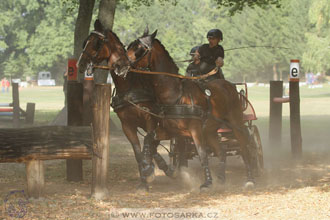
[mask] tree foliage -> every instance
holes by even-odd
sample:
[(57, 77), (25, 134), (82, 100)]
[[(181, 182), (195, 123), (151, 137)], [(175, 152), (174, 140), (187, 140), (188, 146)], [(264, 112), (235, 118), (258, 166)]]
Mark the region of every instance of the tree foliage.
[(58, 64), (64, 68), (63, 62), (72, 52), (74, 20), (76, 16), (68, 16), (65, 6), (54, 1), (20, 0), (5, 0), (0, 2), (1, 9), (0, 18), (0, 46), (3, 50), (0, 53), (0, 75), (10, 76), (13, 78), (19, 78), (23, 76), (32, 76), (37, 74), (37, 72), (44, 70), (58, 69)]
[[(310, 71), (326, 73), (330, 68), (330, 64), (327, 59), (330, 55), (330, 17), (328, 0), (259, 0), (255, 1), (247, 0), (131, 0), (118, 0), (115, 16), (114, 30), (125, 45), (142, 35), (144, 29), (148, 24), (150, 31), (158, 29), (158, 37), (179, 66), (182, 74), (188, 63), (178, 62), (189, 58), (188, 53), (192, 47), (207, 43), (206, 34), (210, 28), (220, 28), (224, 34), (224, 41), (221, 43), (226, 50), (224, 72), (227, 79), (238, 81), (267, 81), (275, 75), (279, 77), (282, 73), (284, 78), (288, 74), (289, 62), (292, 58), (300, 59), (303, 72)], [(62, 75), (66, 65), (66, 59), (73, 55), (73, 49), (75, 25), (80, 0), (63, 0), (59, 1), (41, 0), (0, 0), (0, 78), (5, 75), (15, 78), (34, 75), (43, 70), (50, 70), (55, 74)], [(93, 21), (97, 18), (100, 0), (96, 0), (93, 15)], [(245, 49), (227, 50), (245, 46), (253, 47)], [(268, 46), (267, 48), (253, 46)]]
[(330, 76), (330, 64), (329, 60), (330, 54), (330, 4), (328, 0), (318, 0), (312, 2), (308, 15), (309, 20), (308, 24), (311, 28), (306, 31), (305, 35), (307, 39), (307, 43), (306, 45), (308, 49), (303, 52), (303, 58), (306, 62), (305, 61), (303, 65), (307, 71), (314, 71), (322, 73), (328, 72)]
[(215, 0), (215, 2), (219, 5), (217, 6), (222, 6), (229, 7), (229, 11), (230, 15), (234, 15), (236, 12), (240, 12), (243, 11), (244, 8), (248, 7), (253, 8), (256, 6), (263, 8), (267, 7), (271, 5), (275, 5), (279, 8), (281, 5), (281, 0)]

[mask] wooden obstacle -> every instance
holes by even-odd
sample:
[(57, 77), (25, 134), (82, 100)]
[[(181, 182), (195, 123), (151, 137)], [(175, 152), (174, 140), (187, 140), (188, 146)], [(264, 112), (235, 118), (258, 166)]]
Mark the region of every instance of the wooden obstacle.
[(42, 126), (40, 127), (18, 128), (10, 128), (0, 129), (0, 163), (15, 162), (26, 162), (30, 160), (43, 160), (64, 159), (73, 158), (90, 159), (91, 157), (90, 150), (92, 145), (91, 132), (91, 127), (59, 126)]
[[(92, 196), (98, 199), (106, 198), (108, 193), (106, 183), (109, 160), (110, 111), (111, 85), (107, 84), (91, 84), (91, 90), (85, 92), (91, 97), (87, 103), (83, 94), (83, 85), (76, 80), (68, 81), (67, 101), (68, 115), (68, 126), (50, 126), (27, 128), (0, 129), (0, 162), (17, 162), (26, 163), (26, 169), (28, 189), (28, 195), (35, 198), (42, 196), (44, 185), (44, 173), (43, 160), (63, 159), (67, 159), (67, 181), (78, 181), (82, 180), (82, 159), (92, 159)], [(18, 84), (17, 90), (13, 88), (13, 106), (19, 106), (18, 91)], [(17, 115), (17, 108), (13, 108), (13, 116)], [(89, 112), (89, 114), (85, 114), (85, 107)], [(86, 124), (90, 125), (91, 121), (93, 126), (82, 126)], [(83, 115), (86, 115), (85, 119)]]
[(302, 154), (302, 138), (301, 134), (300, 113), (300, 104), (299, 85), (299, 81), (289, 81), (289, 97), (282, 97), (283, 89), (283, 81), (270, 81), (270, 105), (269, 128), (269, 138), (270, 146), (274, 148), (274, 147), (281, 146), (282, 134), (282, 103), (290, 103), (290, 125), (291, 147), (291, 151), (293, 156), (299, 158)]
[(18, 83), (12, 83), (12, 92), (13, 102), (11, 103), (0, 103), (0, 116), (3, 116), (12, 117), (14, 126), (16, 128), (20, 126), (20, 121), (21, 117), (25, 118), (25, 123), (28, 124), (33, 124), (34, 120), (35, 108), (35, 103), (27, 103), (26, 110), (26, 111), (20, 108), (19, 100), (19, 96)]
[(0, 116), (12, 116), (13, 114), (13, 110), (12, 103), (0, 103)]
[[(67, 175), (71, 175), (77, 168), (80, 170), (80, 161), (83, 159), (93, 159), (92, 190), (92, 196), (98, 199), (103, 199), (108, 195), (106, 182), (108, 170), (109, 158), (109, 117), (111, 90), (111, 85), (103, 84), (105, 85), (95, 85), (93, 93), (93, 102), (92, 115), (93, 121), (92, 126), (50, 126), (23, 128), (18, 128), (0, 129), (0, 163), (4, 163), (13, 162), (26, 164), (26, 168), (28, 195), (35, 198), (42, 196), (44, 187), (44, 169), (43, 160), (67, 159)], [(74, 117), (74, 108), (70, 108), (68, 123), (78, 125), (82, 115), (78, 111)], [(83, 85), (78, 83), (73, 85), (71, 94), (79, 94), (73, 92), (74, 89), (81, 90)], [(71, 105), (82, 103), (80, 98), (72, 102)]]
[(20, 128), (0, 129), (0, 163), (4, 163), (13, 162), (26, 164), (26, 170), (28, 191), (28, 195), (32, 197), (37, 198), (42, 195), (44, 186), (44, 171), (43, 162), (44, 160), (65, 159), (91, 159), (92, 154), (91, 151), (92, 147), (91, 128), (89, 127), (54, 126), (44, 126), (42, 127)]

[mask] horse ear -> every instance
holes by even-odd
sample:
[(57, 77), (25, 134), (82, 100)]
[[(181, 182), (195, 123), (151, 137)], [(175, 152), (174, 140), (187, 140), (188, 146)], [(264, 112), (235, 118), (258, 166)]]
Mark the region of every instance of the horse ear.
[(147, 36), (149, 34), (149, 30), (148, 25), (147, 25), (142, 36), (143, 37)]
[(99, 19), (95, 20), (94, 26), (94, 30), (99, 32), (103, 32), (103, 27)]
[(156, 29), (153, 34), (152, 32), (151, 38), (154, 39), (155, 39), (155, 38), (157, 34), (158, 29), (157, 31)]

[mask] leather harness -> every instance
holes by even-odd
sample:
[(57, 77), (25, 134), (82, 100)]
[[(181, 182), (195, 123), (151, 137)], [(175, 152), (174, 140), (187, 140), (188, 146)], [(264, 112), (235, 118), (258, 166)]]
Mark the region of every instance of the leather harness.
[[(194, 119), (205, 120), (207, 114), (200, 105), (195, 105), (193, 99), (190, 94), (191, 104), (181, 104), (167, 105), (163, 105), (157, 104), (154, 96), (149, 90), (142, 88), (130, 88), (127, 92), (118, 94), (115, 90), (112, 97), (111, 107), (112, 107), (116, 113), (120, 109), (127, 106), (133, 105), (133, 102), (135, 107), (154, 115), (156, 114), (159, 118), (166, 119), (182, 119), (189, 118)], [(150, 102), (154, 103), (152, 109), (146, 109), (142, 107), (134, 104), (140, 103), (142, 102)], [(200, 85), (202, 83), (198, 83), (201, 89), (205, 88)], [(182, 93), (177, 101), (178, 102), (182, 97)], [(208, 109), (211, 107), (209, 106)], [(209, 105), (210, 104), (208, 100)]]

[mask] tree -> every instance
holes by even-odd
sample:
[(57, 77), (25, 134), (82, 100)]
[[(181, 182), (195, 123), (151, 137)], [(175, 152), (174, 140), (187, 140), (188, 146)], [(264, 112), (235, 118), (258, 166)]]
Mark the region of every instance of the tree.
[(4, 74), (13, 78), (20, 78), (24, 76), (36, 76), (39, 71), (46, 70), (53, 70), (55, 75), (59, 70), (62, 75), (64, 69), (63, 62), (68, 56), (72, 55), (73, 34), (71, 30), (74, 26), (74, 17), (67, 16), (65, 6), (52, 1), (20, 0), (13, 1), (5, 0), (0, 2), (1, 7), (0, 20), (0, 47), (4, 49), (0, 53), (0, 75)]
[(32, 71), (29, 65), (27, 65), (28, 58), (25, 50), (27, 47), (29, 38), (36, 28), (34, 24), (39, 18), (43, 18), (44, 16), (43, 10), (44, 4), (33, 1), (13, 1), (5, 0), (0, 2), (0, 47), (2, 48), (0, 54), (0, 73), (8, 77), (21, 77), (24, 73), (28, 73)]
[[(207, 42), (205, 35), (208, 30), (215, 27), (222, 29), (224, 33), (223, 48), (228, 49), (243, 46), (264, 45), (276, 47), (286, 47), (292, 49), (288, 50), (276, 48), (255, 48), (226, 51), (224, 71), (227, 78), (234, 81), (251, 80), (268, 80), (275, 77), (279, 78), (287, 72), (290, 59), (297, 58), (301, 60), (302, 71), (317, 71), (324, 72), (329, 68), (329, 62), (325, 59), (329, 54), (329, 6), (326, 0), (317, 0), (312, 2), (307, 0), (281, 0), (276, 1), (260, 0), (255, 1), (243, 0), (147, 0), (63, 0), (60, 2), (32, 0), (15, 0), (15, 4), (10, 0), (1, 0), (0, 29), (0, 75), (7, 74), (7, 76), (19, 77), (23, 74), (28, 75), (36, 75), (37, 71), (46, 70), (62, 73), (66, 66), (66, 60), (70, 57), (78, 58), (82, 49), (82, 44), (88, 35), (92, 21), (98, 17), (107, 29), (113, 28), (123, 42), (127, 44), (141, 35), (147, 23), (152, 30), (159, 29), (158, 37), (176, 61), (187, 59), (190, 49), (194, 46)], [(186, 63), (178, 62), (181, 74), (185, 71)], [(231, 17), (231, 12), (237, 12)], [(279, 3), (283, 5), (277, 9)]]
[(220, 6), (230, 7), (229, 13), (231, 14), (229, 15), (233, 15), (237, 12), (239, 12), (243, 11), (244, 8), (248, 7), (253, 8), (256, 6), (263, 8), (270, 5), (275, 5), (279, 8), (281, 5), (281, 0), (215, 0), (219, 7)]
[(312, 26), (306, 33), (307, 43), (306, 47), (308, 49), (303, 52), (302, 66), (309, 72), (319, 72), (325, 74), (327, 70), (330, 70), (330, 63), (328, 59), (330, 56), (330, 6), (328, 0), (317, 0), (313, 1), (309, 10), (308, 17), (308, 24)]

